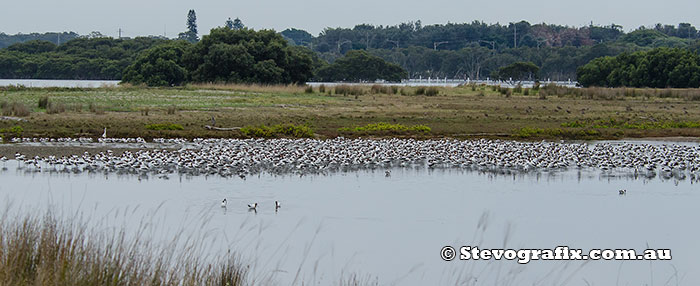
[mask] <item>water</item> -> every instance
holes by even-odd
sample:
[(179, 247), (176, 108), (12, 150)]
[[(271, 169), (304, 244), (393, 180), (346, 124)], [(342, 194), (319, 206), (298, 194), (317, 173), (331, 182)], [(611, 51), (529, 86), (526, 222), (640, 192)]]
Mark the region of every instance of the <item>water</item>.
[(2, 86), (21, 85), (27, 87), (66, 87), (70, 88), (75, 87), (88, 88), (109, 87), (113, 87), (118, 85), (119, 81), (109, 80), (52, 80), (30, 79), (0, 79), (0, 87)]
[[(66, 213), (81, 212), (96, 219), (116, 217), (120, 211), (125, 220), (113, 224), (134, 227), (145, 216), (162, 227), (157, 236), (163, 240), (177, 233), (204, 233), (217, 238), (211, 251), (224, 252), (230, 249), (243, 255), (243, 261), (251, 263), (253, 276), (273, 275), (274, 284), (331, 284), (354, 273), (364, 277), (375, 277), (383, 285), (454, 285), (458, 280), (467, 284), (624, 285), (697, 285), (700, 281), (697, 270), (700, 245), (696, 242), (699, 232), (695, 226), (700, 198), (696, 185), (689, 180), (635, 179), (630, 177), (605, 175), (595, 170), (574, 170), (552, 173), (532, 173), (517, 175), (498, 175), (459, 170), (393, 169), (390, 177), (385, 177), (384, 170), (338, 173), (303, 177), (262, 175), (241, 180), (237, 178), (172, 176), (167, 180), (98, 174), (48, 174), (16, 170), (17, 162), (9, 161), (5, 165), (8, 169), (0, 172), (0, 199), (11, 201), (16, 209), (27, 212), (36, 211), (52, 206)], [(444, 246), (474, 245), (483, 248), (501, 248), (504, 244), (509, 248), (552, 248), (562, 245), (587, 250), (595, 248), (671, 248), (673, 257), (671, 261), (606, 261), (574, 262), (536, 261), (521, 265), (514, 261), (446, 261), (440, 260), (439, 251)], [(249, 212), (245, 204), (260, 202), (258, 212)], [(230, 202), (227, 209), (218, 206), (224, 197)], [(481, 217), (487, 217), (484, 229), (477, 229)], [(282, 208), (275, 213), (274, 200), (282, 202)], [(628, 189), (627, 196), (617, 195), (617, 189)]]
[[(117, 86), (120, 81), (116, 80), (53, 80), (31, 79), (0, 79), (0, 87), (4, 86), (19, 85), (30, 87), (76, 87), (87, 88), (110, 87)], [(431, 80), (423, 79), (413, 79), (403, 81), (400, 83), (345, 83), (323, 82), (312, 82), (306, 83), (312, 86), (319, 86), (323, 84), (327, 86), (344, 85), (348, 84), (353, 85), (371, 85), (375, 84), (386, 85), (409, 86), (432, 86), (455, 87), (461, 84), (467, 84), (472, 83), (476, 84), (497, 85), (504, 87), (514, 88), (516, 85), (511, 83), (494, 81), (483, 81), (449, 80), (435, 79)], [(543, 84), (553, 83), (561, 86), (572, 87), (576, 87), (576, 82), (543, 82)], [(521, 87), (532, 87), (534, 82), (527, 81), (521, 83)]]

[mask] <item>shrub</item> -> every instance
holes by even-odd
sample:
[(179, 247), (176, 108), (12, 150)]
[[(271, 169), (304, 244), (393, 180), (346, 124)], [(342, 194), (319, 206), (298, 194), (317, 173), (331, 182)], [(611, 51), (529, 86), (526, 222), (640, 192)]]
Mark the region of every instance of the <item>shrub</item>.
[(319, 87), (319, 92), (321, 93), (325, 93), (326, 91), (326, 86), (323, 84), (322, 83)]
[(425, 90), (425, 95), (428, 96), (435, 96), (439, 94), (439, 89), (436, 87), (430, 87)]
[(513, 90), (514, 93), (522, 93), (523, 91), (523, 89), (521, 85), (519, 84), (515, 86)]
[(420, 86), (422, 87), (418, 87), (415, 92), (416, 95), (424, 95), (426, 92), (426, 87)]
[(391, 89), (391, 93), (393, 94), (397, 94), (398, 92), (398, 87), (396, 86), (392, 86), (390, 87)]
[(308, 85), (307, 85), (304, 91), (306, 91), (304, 92), (309, 94), (314, 92), (312, 91), (314, 91), (312, 86)]
[(57, 114), (62, 113), (66, 111), (66, 107), (65, 104), (62, 103), (48, 102), (47, 108), (46, 110), (47, 114)]
[(21, 136), (23, 132), (23, 128), (20, 126), (12, 126), (14, 127), (0, 129), (0, 137), (2, 137), (3, 141), (7, 138), (21, 137)]
[(104, 108), (103, 108), (100, 106), (93, 104), (95, 103), (90, 103), (88, 107), (89, 111), (96, 114), (104, 114)]
[(359, 86), (347, 85), (339, 85), (335, 86), (335, 94), (350, 95), (360, 95), (364, 94), (364, 90), (360, 87)]
[(168, 107), (166, 113), (169, 115), (174, 115), (177, 111), (178, 108), (175, 106), (173, 105)]
[(49, 97), (47, 96), (42, 96), (38, 101), (38, 107), (41, 109), (46, 109), (48, 105), (49, 101)]
[(145, 125), (146, 129), (153, 130), (184, 130), (184, 127), (179, 124), (166, 123), (162, 124), (151, 124)]

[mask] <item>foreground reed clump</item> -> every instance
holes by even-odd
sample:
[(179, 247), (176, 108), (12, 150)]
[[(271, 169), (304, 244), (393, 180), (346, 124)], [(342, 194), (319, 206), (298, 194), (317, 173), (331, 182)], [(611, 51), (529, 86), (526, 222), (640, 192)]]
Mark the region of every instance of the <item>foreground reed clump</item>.
[(183, 243), (178, 237), (166, 245), (159, 246), (147, 239), (138, 236), (134, 237), (126, 235), (124, 231), (93, 231), (99, 227), (89, 228), (88, 224), (80, 221), (59, 219), (50, 212), (41, 217), (31, 215), (10, 217), (6, 211), (0, 220), (0, 285), (194, 285), (243, 285), (247, 273), (245, 267), (241, 267), (237, 260), (230, 257), (215, 258), (213, 263), (205, 262), (197, 251), (197, 241)]

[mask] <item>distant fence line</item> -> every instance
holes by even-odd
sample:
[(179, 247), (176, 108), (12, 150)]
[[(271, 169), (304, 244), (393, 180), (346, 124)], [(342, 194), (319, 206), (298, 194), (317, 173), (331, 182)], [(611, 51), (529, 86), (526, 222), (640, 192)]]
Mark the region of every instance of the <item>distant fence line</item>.
[[(372, 82), (348, 83), (338, 82), (312, 82), (306, 83), (312, 86), (327, 85), (327, 86), (344, 85), (371, 85), (378, 84), (383, 85), (406, 86), (436, 86), (455, 87), (455, 86), (472, 84), (481, 85), (498, 86), (512, 88), (517, 86), (518, 84), (525, 88), (530, 88), (534, 86), (535, 82), (533, 81), (523, 81), (519, 82), (507, 81), (491, 80), (447, 79), (436, 79), (428, 78), (426, 79), (421, 78), (417, 79), (412, 79), (402, 80), (400, 83), (396, 82), (386, 82), (382, 81)], [(544, 80), (539, 82), (541, 86), (550, 84), (554, 84), (558, 86), (571, 87), (577, 87), (577, 81), (556, 81)]]

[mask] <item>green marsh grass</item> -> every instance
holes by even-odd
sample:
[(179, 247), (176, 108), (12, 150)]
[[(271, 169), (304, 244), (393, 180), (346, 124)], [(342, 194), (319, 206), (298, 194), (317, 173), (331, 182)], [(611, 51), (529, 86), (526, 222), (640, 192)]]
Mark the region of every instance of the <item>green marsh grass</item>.
[(372, 123), (362, 126), (351, 128), (345, 127), (338, 130), (342, 133), (367, 134), (379, 134), (383, 133), (400, 134), (425, 134), (431, 132), (431, 128), (425, 125), (419, 125), (407, 126), (400, 124), (393, 124), (382, 122), (377, 123)]

